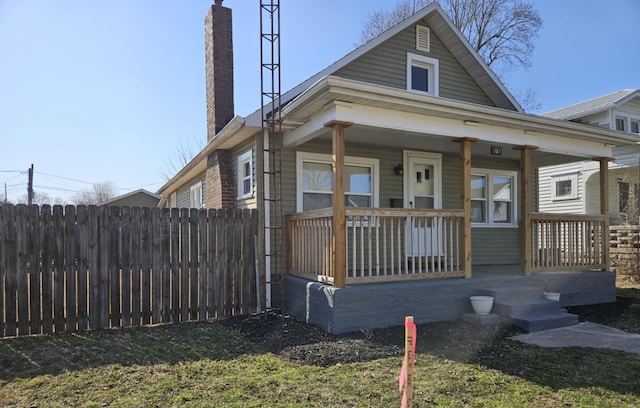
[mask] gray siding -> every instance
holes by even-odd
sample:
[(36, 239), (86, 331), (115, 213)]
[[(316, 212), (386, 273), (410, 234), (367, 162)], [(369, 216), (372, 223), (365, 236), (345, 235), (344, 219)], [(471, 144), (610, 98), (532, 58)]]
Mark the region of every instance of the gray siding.
[[(407, 90), (407, 52), (422, 55), (439, 60), (439, 81), (440, 85), (439, 94), (442, 97), (465, 101), (484, 105), (495, 106), (459, 62), (448, 50), (436, 35), (431, 30), (431, 52), (427, 53), (415, 49), (415, 26), (412, 26), (372, 50), (336, 72), (334, 75), (350, 79)], [(418, 23), (426, 26), (426, 23)]]
[[(584, 203), (584, 199), (585, 195), (583, 178), (584, 162), (576, 162), (560, 165), (539, 168), (539, 208), (541, 212), (550, 213), (566, 213), (581, 214), (585, 212)], [(577, 174), (577, 198), (568, 200), (553, 200), (554, 177), (571, 174)]]
[(205, 176), (204, 172), (199, 175), (195, 177), (190, 180), (185, 185), (178, 189), (176, 197), (176, 204), (177, 208), (190, 208), (190, 187), (200, 181), (204, 182), (203, 181)]

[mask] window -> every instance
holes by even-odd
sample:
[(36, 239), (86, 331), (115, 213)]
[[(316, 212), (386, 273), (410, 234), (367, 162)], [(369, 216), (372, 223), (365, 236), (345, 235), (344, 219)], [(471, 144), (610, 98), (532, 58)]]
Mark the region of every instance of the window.
[(202, 196), (202, 182), (198, 182), (190, 187), (190, 208), (203, 208), (202, 201), (203, 203)]
[(571, 174), (552, 177), (552, 200), (567, 200), (574, 199), (578, 198), (577, 189), (577, 173)]
[(631, 120), (630, 123), (630, 132), (633, 133), (640, 134), (640, 121), (635, 120)]
[(471, 222), (477, 226), (483, 225), (490, 226), (508, 226), (513, 227), (517, 226), (516, 211), (516, 181), (517, 177), (516, 172), (479, 169), (472, 170), (471, 185)]
[(409, 53), (407, 55), (407, 89), (411, 91), (429, 94), (435, 96), (439, 96), (439, 60), (415, 54)]
[(248, 198), (253, 196), (253, 178), (252, 155), (252, 150), (249, 150), (238, 157), (237, 177), (238, 195), (238, 199)]
[[(297, 212), (332, 207), (333, 181), (331, 155), (297, 152)], [(345, 205), (353, 207), (378, 207), (378, 174), (379, 160), (373, 159), (346, 156), (345, 161), (344, 177)]]
[(626, 131), (626, 125), (625, 127), (626, 122), (626, 118), (622, 117), (616, 117), (615, 120), (616, 130), (622, 131)]

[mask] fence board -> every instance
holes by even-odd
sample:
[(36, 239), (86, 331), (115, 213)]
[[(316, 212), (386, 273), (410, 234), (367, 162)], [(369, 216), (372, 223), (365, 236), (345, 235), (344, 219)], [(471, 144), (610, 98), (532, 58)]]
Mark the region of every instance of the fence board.
[(75, 207), (68, 204), (65, 208), (64, 219), (65, 237), (64, 241), (65, 277), (65, 300), (66, 322), (66, 332), (72, 332), (76, 330), (76, 269), (75, 261), (76, 257), (77, 237), (75, 229)]
[(199, 310), (198, 309), (199, 320), (207, 320), (207, 292), (208, 284), (207, 280), (208, 276), (208, 267), (209, 265), (207, 261), (208, 250), (208, 245), (207, 240), (208, 236), (207, 232), (208, 228), (207, 223), (208, 218), (206, 209), (201, 209), (198, 213), (199, 247), (199, 276), (200, 280), (198, 284), (199, 294), (198, 300)]
[(64, 271), (64, 218), (63, 207), (56, 204), (53, 208), (53, 229), (55, 240), (54, 261), (53, 259), (54, 271), (54, 278), (53, 282), (54, 288), (54, 326), (56, 332), (62, 332), (66, 330), (65, 319), (65, 291), (64, 280), (65, 276)]
[(110, 300), (110, 325), (117, 328), (121, 323), (121, 315), (120, 292), (121, 285), (120, 276), (121, 243), (120, 228), (121, 220), (119, 207), (110, 207), (109, 222), (110, 250), (109, 256)]
[(1, 205), (0, 213), (0, 336), (9, 336), (128, 326), (153, 323), (212, 319), (238, 314), (248, 314), (256, 309), (255, 260), (253, 239), (258, 230), (256, 210), (208, 210), (96, 207)]
[(181, 242), (181, 247), (180, 254), (181, 258), (180, 269), (180, 296), (181, 310), (180, 321), (188, 321), (189, 291), (189, 241), (188, 237), (189, 233), (189, 209), (184, 208), (180, 210)]
[(133, 326), (137, 326), (141, 324), (141, 306), (141, 283), (140, 281), (141, 275), (140, 271), (141, 267), (141, 243), (140, 220), (141, 214), (140, 207), (132, 207), (131, 210), (131, 290), (131, 321)]
[(88, 227), (88, 254), (89, 276), (87, 285), (89, 289), (88, 309), (89, 317), (89, 328), (93, 329), (100, 327), (99, 282), (99, 246), (98, 242), (99, 236), (99, 228), (98, 207), (94, 206), (87, 207)]
[[(233, 225), (233, 217), (234, 213), (233, 210), (225, 210), (224, 225), (225, 230), (224, 234), (222, 258), (225, 272), (226, 271), (232, 270), (233, 266), (232, 262), (233, 256), (233, 241), (227, 237), (232, 237)], [(233, 273), (229, 274), (225, 273), (224, 276), (225, 285), (224, 290), (224, 317), (232, 316), (233, 306)]]
[(24, 335), (29, 334), (29, 312), (28, 281), (27, 268), (28, 264), (27, 257), (27, 243), (28, 237), (27, 226), (28, 222), (27, 217), (27, 205), (18, 205), (16, 213), (17, 257), (16, 281), (18, 316), (18, 335)]
[(161, 214), (162, 218), (162, 258), (161, 267), (162, 291), (161, 295), (162, 299), (162, 305), (161, 316), (162, 322), (170, 322), (170, 310), (171, 306), (170, 301), (170, 285), (171, 281), (170, 270), (170, 259), (168, 255), (170, 254), (170, 213), (169, 209), (163, 209)]
[(99, 313), (98, 328), (104, 328), (109, 327), (109, 280), (110, 254), (111, 244), (110, 240), (109, 207), (99, 207), (100, 218), (99, 229), (99, 237), (100, 241), (99, 252), (100, 265), (98, 283), (98, 301)]
[(225, 248), (227, 241), (225, 233), (226, 233), (225, 210), (217, 210), (218, 217), (215, 217), (217, 234), (216, 253), (216, 268), (214, 276), (215, 281), (216, 317), (219, 318), (226, 316), (225, 311), (225, 300), (227, 273), (223, 273), (229, 269), (226, 269)]
[(42, 225), (42, 294), (41, 298), (42, 306), (42, 334), (49, 334), (53, 332), (53, 311), (54, 307), (53, 302), (53, 255), (55, 252), (55, 240), (52, 221), (52, 209), (50, 205), (46, 205), (41, 207)]
[(149, 324), (151, 320), (151, 267), (152, 259), (151, 230), (152, 226), (151, 221), (151, 208), (142, 208), (142, 260), (141, 283), (142, 293), (141, 300), (142, 304), (141, 308), (142, 312), (142, 325)]
[(189, 220), (189, 227), (190, 231), (189, 240), (190, 257), (189, 261), (190, 289), (189, 300), (190, 320), (197, 320), (198, 304), (198, 235), (198, 209), (190, 209)]
[(7, 235), (5, 241), (6, 252), (5, 293), (5, 334), (7, 336), (15, 336), (17, 332), (16, 299), (17, 273), (16, 242), (15, 217), (15, 206), (5, 206), (5, 226)]
[(152, 245), (152, 265), (151, 288), (151, 295), (152, 303), (151, 307), (152, 315), (152, 323), (156, 324), (161, 322), (161, 292), (160, 288), (161, 282), (161, 272), (160, 268), (161, 262), (161, 245), (162, 237), (161, 214), (159, 208), (153, 208), (151, 212), (152, 228), (152, 237), (151, 241)]
[(4, 287), (6, 266), (7, 264), (6, 255), (7, 247), (6, 249), (7, 231), (5, 209), (8, 207), (0, 205), (0, 337), (4, 336), (5, 323), (4, 312), (4, 301), (5, 285)]
[(42, 333), (41, 311), (41, 289), (40, 285), (41, 279), (41, 268), (40, 264), (41, 254), (41, 250), (40, 211), (37, 205), (28, 206), (27, 215), (28, 213), (28, 242), (27, 253), (29, 268), (29, 291), (30, 330), (31, 334), (38, 334)]
[(131, 211), (129, 207), (122, 207), (121, 211), (121, 285), (120, 285), (122, 304), (122, 326), (127, 327), (131, 326), (131, 271), (132, 267), (131, 262), (131, 218), (130, 213)]
[(166, 291), (171, 293), (171, 321), (175, 323), (180, 321), (180, 248), (180, 212), (178, 208), (173, 208), (170, 210), (171, 226), (170, 230), (171, 236), (170, 246), (171, 268), (171, 289)]
[(87, 330), (87, 304), (88, 296), (87, 275), (89, 268), (89, 261), (88, 257), (89, 249), (89, 229), (87, 215), (88, 210), (86, 206), (78, 206), (76, 209), (77, 235), (78, 240), (77, 283), (77, 326), (79, 330)]

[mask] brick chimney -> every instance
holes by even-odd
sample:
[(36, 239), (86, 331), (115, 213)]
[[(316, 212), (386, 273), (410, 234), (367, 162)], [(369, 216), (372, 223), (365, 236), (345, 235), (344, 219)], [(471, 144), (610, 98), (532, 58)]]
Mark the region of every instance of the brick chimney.
[(207, 120), (207, 136), (209, 141), (234, 117), (233, 76), (232, 10), (222, 6), (223, 0), (216, 0), (205, 19), (205, 58), (206, 80)]
[[(209, 142), (234, 117), (233, 75), (232, 13), (230, 9), (222, 6), (223, 0), (215, 0), (205, 19), (205, 60), (206, 82), (207, 118), (207, 138)], [(236, 204), (236, 190), (231, 151), (217, 149), (207, 157), (207, 166), (204, 180), (203, 203), (205, 208), (234, 208)]]

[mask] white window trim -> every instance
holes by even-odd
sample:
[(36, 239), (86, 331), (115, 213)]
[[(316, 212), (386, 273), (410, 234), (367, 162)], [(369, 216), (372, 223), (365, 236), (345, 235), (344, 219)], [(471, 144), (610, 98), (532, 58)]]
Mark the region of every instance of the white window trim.
[[(519, 228), (518, 208), (518, 173), (515, 171), (491, 169), (471, 168), (471, 175), (483, 176), (486, 177), (486, 193), (487, 195), (485, 199), (487, 215), (485, 214), (486, 223), (472, 223), (472, 227), (477, 228)], [(512, 177), (512, 223), (494, 223), (493, 218), (494, 204), (492, 187), (493, 185), (491, 178), (497, 176)]]
[[(296, 212), (303, 212), (303, 162), (313, 162), (327, 164), (332, 164), (332, 156), (329, 154), (323, 154), (297, 151), (296, 154)], [(372, 189), (371, 194), (373, 208), (379, 207), (379, 159), (350, 156), (345, 156), (345, 165), (370, 167), (372, 172)]]
[[(577, 189), (578, 181), (578, 173), (573, 173), (571, 174), (567, 174), (556, 176), (551, 176), (551, 199), (554, 201), (559, 201), (574, 200), (578, 198), (578, 187)], [(556, 186), (558, 182), (566, 181), (571, 179), (571, 194), (568, 196), (557, 196), (557, 190)]]
[[(439, 60), (421, 55), (412, 53), (407, 53), (407, 65), (406, 69), (407, 73), (406, 80), (407, 90), (411, 92), (427, 95), (439, 96)], [(412, 89), (411, 77), (412, 79), (411, 70), (413, 66), (427, 67), (429, 69), (430, 77), (429, 83), (432, 89), (430, 92), (426, 92)]]
[(177, 206), (177, 192), (174, 191), (174, 192), (170, 194), (169, 199), (169, 208), (176, 208)]
[[(252, 148), (239, 156), (237, 160), (237, 199), (243, 199), (252, 198), (254, 194), (254, 178), (253, 161)], [(249, 193), (241, 193), (244, 186), (244, 182), (246, 178), (243, 173), (245, 163), (249, 163), (249, 179), (251, 188)]]
[[(202, 182), (201, 181), (194, 184), (190, 187), (189, 203), (190, 208), (203, 208), (202, 186)], [(196, 203), (194, 199), (196, 193), (197, 195), (199, 191), (199, 203)]]

